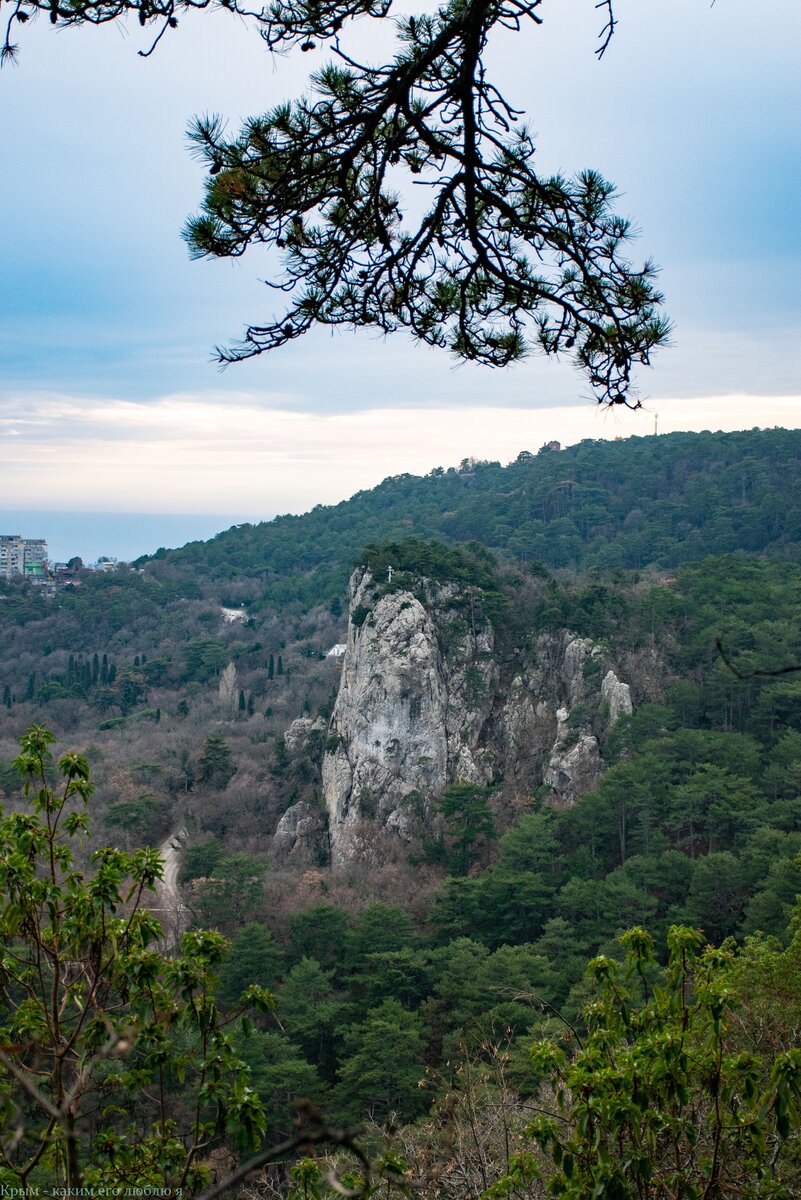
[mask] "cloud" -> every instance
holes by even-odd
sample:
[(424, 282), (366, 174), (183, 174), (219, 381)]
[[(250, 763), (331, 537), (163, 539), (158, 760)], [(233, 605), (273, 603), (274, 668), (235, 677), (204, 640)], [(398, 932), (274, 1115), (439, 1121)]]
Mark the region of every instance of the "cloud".
[(10, 397), (0, 402), (0, 507), (44, 509), (58, 507), (104, 511), (250, 513), (255, 518), (336, 502), (391, 475), (453, 465), (468, 456), (508, 462), (524, 449), (535, 451), (546, 441), (556, 439), (567, 445), (588, 438), (606, 439), (653, 434), (656, 421), (659, 432), (801, 425), (801, 395), (696, 397), (659, 401), (658, 411), (603, 411), (591, 405), (541, 408), (436, 405), (326, 414), (289, 408), (286, 396), (243, 393), (173, 394), (148, 403), (112, 399), (105, 401), (51, 393)]
[[(54, 34), (46, 22), (25, 26), (20, 70), (3, 74), (0, 131), (9, 165), (2, 182), (9, 230), (0, 259), (0, 375), (14, 386), (142, 398), (183, 389), (208, 389), (217, 377), (209, 359), (214, 343), (236, 341), (247, 321), (266, 322), (281, 305), (258, 281), (270, 271), (255, 247), (239, 262), (189, 262), (178, 230), (202, 197), (203, 170), (186, 152), (184, 131), (192, 112), (221, 111), (236, 131), (240, 116), (262, 110), (300, 89), (308, 69), (326, 59), (323, 49), (274, 62), (247, 24), (208, 12), (182, 15), (179, 29), (146, 61), (135, 52), (147, 39), (133, 21), (124, 40), (120, 25)], [(603, 17), (585, 0), (542, 6), (545, 24), (492, 38), (491, 73), (536, 128), (540, 172), (597, 167), (620, 185), (620, 211), (634, 217), (643, 234), (630, 248), (634, 261), (652, 254), (663, 267), (661, 282), (676, 329), (674, 349), (657, 355), (653, 372), (642, 372), (641, 387), (665, 397), (746, 391), (785, 394), (799, 377), (798, 205), (800, 76), (796, 61), (801, 24), (801, 5), (768, 5), (755, 22), (748, 0), (710, 6), (694, 0), (656, 0), (651, 4), (621, 3), (617, 37), (601, 63), (592, 56)], [(397, 337), (384, 344), (370, 331), (331, 338), (324, 330), (271, 357), (230, 372), (234, 388), (293, 391), (292, 408), (342, 411), (395, 403), (403, 409), (420, 394), (450, 402), (530, 407), (538, 397), (569, 403), (586, 384), (571, 369), (533, 359), (512, 372), (453, 371), (450, 360)], [(353, 50), (371, 59), (379, 53), (371, 38), (388, 23), (363, 21)]]

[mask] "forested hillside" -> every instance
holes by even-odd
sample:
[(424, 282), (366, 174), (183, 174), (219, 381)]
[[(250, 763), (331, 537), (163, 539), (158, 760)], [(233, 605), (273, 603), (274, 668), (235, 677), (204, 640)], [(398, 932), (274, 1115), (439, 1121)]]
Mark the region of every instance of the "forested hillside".
[[(619, 442), (589, 441), (558, 451), (524, 452), (510, 465), (467, 459), (457, 468), (435, 468), (425, 477), (397, 476), (336, 506), (319, 506), (303, 516), (283, 516), (265, 524), (237, 527), (205, 543), (191, 543), (181, 550), (160, 552), (147, 566), (161, 580), (199, 576), (219, 582), (257, 579), (259, 605), (328, 603), (343, 595), (348, 573), (366, 543), (412, 537), (460, 541), (475, 540), (525, 561), (538, 560), (553, 568), (639, 569), (651, 564), (665, 567), (737, 550), (797, 558), (801, 543), (801, 431), (775, 430), (728, 433), (677, 434), (627, 439)], [(241, 593), (246, 599), (257, 598), (245, 587)]]
[[(473, 1197), (503, 1176), (530, 1120), (526, 1109), (543, 1084), (527, 1058), (532, 1035), (550, 1031), (557, 1010), (583, 1038), (591, 987), (583, 972), (591, 956), (623, 957), (615, 937), (634, 924), (649, 928), (663, 961), (670, 925), (696, 925), (708, 941), (747, 940), (742, 956), (713, 962), (747, 998), (729, 1037), (741, 1055), (790, 1048), (799, 1017), (797, 987), (801, 948), (792, 916), (801, 884), (801, 512), (791, 499), (801, 457), (801, 433), (755, 432), (594, 443), (522, 457), (508, 467), (474, 463), (419, 479), (393, 479), (343, 505), (225, 534), (107, 576), (86, 574), (50, 599), (26, 584), (0, 587), (0, 789), (6, 808), (24, 806), (12, 761), (20, 733), (32, 723), (50, 725), (61, 747), (85, 750), (96, 786), (91, 837), (75, 853), (113, 843), (129, 853), (184, 829), (181, 878), (187, 921), (219, 930), (232, 944), (220, 967), (222, 1013), (231, 1012), (250, 981), (272, 989), (277, 1007), (233, 1033), (232, 1051), (248, 1064), (275, 1137), (292, 1131), (298, 1094), (341, 1121), (391, 1126), (395, 1144), (425, 1176), (424, 1196)], [(437, 587), (447, 596), (450, 645), (440, 644), (443, 662), (465, 636), (483, 657), (479, 623), (491, 630), (498, 689), (515, 690), (545, 635), (567, 632), (599, 648), (580, 668), (594, 687), (601, 660), (615, 662), (630, 688), (634, 711), (611, 721), (576, 704), (564, 720), (565, 746), (587, 726), (597, 733), (601, 782), (574, 804), (559, 807), (547, 786), (522, 795), (513, 773), (495, 769), (486, 782), (463, 781), (420, 801), (420, 835), (380, 868), (364, 859), (332, 871), (323, 840), (317, 858), (285, 862), (272, 839), (286, 812), (304, 810), (324, 826), (320, 764), (339, 744), (330, 725), (342, 664), (324, 652), (347, 635), (346, 575), (354, 563), (368, 563), (375, 580), (370, 604), (397, 594), (399, 612), (428, 604)], [(494, 1193), (538, 1198), (546, 1194), (533, 1177)], [(361, 603), (350, 615), (352, 629), (370, 631), (371, 609)], [(657, 965), (638, 974), (648, 1004)], [(790, 1153), (787, 1191), (741, 1193), (791, 1196), (796, 1167)], [(749, 1086), (755, 1096), (768, 1077), (754, 1066)], [(467, 681), (477, 694), (483, 685), (478, 669)], [(221, 605), (243, 605), (232, 621)]]

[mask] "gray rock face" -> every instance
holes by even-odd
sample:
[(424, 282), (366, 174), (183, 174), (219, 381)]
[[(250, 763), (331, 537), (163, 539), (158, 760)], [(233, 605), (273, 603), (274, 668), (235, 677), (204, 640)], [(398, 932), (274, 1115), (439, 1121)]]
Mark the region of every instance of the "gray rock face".
[(557, 724), (556, 737), (542, 781), (552, 789), (554, 802), (563, 808), (594, 787), (602, 772), (602, 762), (597, 738), (585, 730), (570, 730), (570, 713), (565, 707), (557, 710)]
[(281, 861), (297, 865), (319, 865), (325, 862), (328, 854), (328, 835), (325, 815), (319, 808), (304, 801), (291, 806), (282, 816), (274, 834), (271, 849), (273, 857)]
[[(598, 738), (592, 730), (593, 720), (604, 700), (602, 683), (599, 692), (597, 679), (601, 671), (602, 651), (589, 639), (577, 637), (566, 631), (561, 638), (562, 651), (559, 674), (563, 704), (556, 712), (557, 724), (548, 762), (543, 774), (543, 784), (552, 789), (552, 801), (561, 808), (573, 803), (597, 784), (603, 767)], [(618, 687), (628, 690), (627, 685), (619, 684), (613, 672), (609, 672)], [(607, 728), (613, 722), (606, 720)]]
[[(354, 858), (371, 858), (370, 834), (374, 822), (408, 841), (419, 828), (431, 797), (439, 796), (452, 779), (486, 783), (493, 773), (476, 746), (491, 705), (495, 681), (492, 632), (488, 625), (465, 633), (450, 606), (457, 592), (449, 586), (438, 587), (425, 605), (411, 591), (400, 590), (375, 598), (376, 586), (370, 573), (356, 573), (351, 582), (351, 613), (370, 609), (362, 624), (350, 624), (342, 678), (329, 733), (339, 739), (337, 747), (325, 755), (323, 766), (323, 793), (329, 817), (332, 862), (335, 867)], [(450, 623), (451, 645), (446, 655), (442, 645), (442, 634)]]
[(318, 730), (324, 730), (326, 726), (325, 722), (319, 717), (313, 720), (307, 717), (301, 717), (294, 720), (284, 734), (284, 740), (287, 747), (290, 751), (295, 752), (303, 748), (312, 732)]
[[(608, 729), (612, 723), (603, 713), (604, 700), (599, 682), (603, 669), (603, 651), (590, 640), (563, 631), (555, 634), (545, 634), (536, 639), (533, 652), (523, 670), (514, 677), (506, 695), (501, 698), (497, 734), (501, 752), (500, 756), (505, 779), (514, 779), (518, 794), (527, 795), (543, 787), (550, 789), (549, 801), (560, 808), (568, 805), (594, 787), (600, 776), (603, 766), (596, 729)], [(610, 673), (620, 688), (629, 689)]]
[[(631, 706), (630, 688), (613, 672), (600, 647), (567, 631), (539, 635), (527, 650), (498, 657), (491, 623), (469, 604), (469, 595), (457, 585), (418, 580), (414, 590), (387, 591), (362, 569), (351, 579), (351, 618), (341, 683), (328, 734), (329, 749), (323, 760), (322, 789), (327, 812), (332, 866), (340, 867), (356, 859), (379, 862), (386, 853), (388, 834), (408, 843), (430, 825), (437, 800), (451, 782), (485, 785), (504, 781), (498, 804), (525, 805), (535, 790), (557, 806), (569, 805), (596, 785), (603, 768), (599, 739)], [(285, 736), (299, 739), (309, 733), (297, 720)]]
[(614, 725), (621, 715), (627, 715), (633, 712), (630, 686), (620, 681), (612, 670), (609, 670), (602, 681), (601, 688), (601, 695), (604, 702), (608, 705), (610, 725)]

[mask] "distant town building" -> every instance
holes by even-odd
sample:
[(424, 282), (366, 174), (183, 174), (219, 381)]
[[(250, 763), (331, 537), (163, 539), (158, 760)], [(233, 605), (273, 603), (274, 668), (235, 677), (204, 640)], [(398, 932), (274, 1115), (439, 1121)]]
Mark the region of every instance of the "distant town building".
[(21, 575), (24, 558), (24, 550), (21, 537), (17, 535), (0, 535), (0, 576), (6, 576)]
[(48, 545), (44, 539), (23, 539), (24, 551), (24, 574), (29, 577), (44, 578), (47, 572), (48, 562)]
[(326, 654), (326, 658), (330, 657), (335, 658), (342, 657), (345, 653), (348, 646), (344, 643), (336, 643)]
[(9, 535), (0, 535), (0, 577), (15, 577), (19, 576), (32, 579), (43, 579), (47, 576), (48, 558), (48, 548), (46, 540), (23, 538), (20, 534)]

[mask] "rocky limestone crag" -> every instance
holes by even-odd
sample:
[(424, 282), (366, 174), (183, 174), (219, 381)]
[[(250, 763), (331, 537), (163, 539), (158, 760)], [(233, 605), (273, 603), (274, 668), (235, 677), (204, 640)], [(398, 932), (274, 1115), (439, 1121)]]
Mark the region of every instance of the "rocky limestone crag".
[(629, 685), (620, 681), (613, 670), (607, 670), (598, 688), (597, 679), (603, 669), (604, 651), (589, 639), (576, 637), (568, 632), (563, 632), (559, 677), (565, 702), (556, 712), (555, 737), (543, 776), (543, 784), (552, 790), (554, 803), (563, 806), (573, 803), (597, 784), (603, 765), (597, 729), (599, 725), (607, 732), (623, 714), (633, 712)]
[(326, 723), (320, 716), (314, 719), (307, 717), (301, 717), (294, 720), (290, 726), (283, 734), (285, 744), (290, 752), (297, 752), (305, 747), (312, 733), (316, 731), (325, 731)]
[(609, 670), (602, 681), (601, 688), (602, 699), (608, 706), (610, 724), (614, 725), (621, 715), (630, 715), (632, 711), (631, 690), (629, 685), (620, 681), (612, 670)]
[(303, 801), (289, 807), (281, 817), (272, 840), (271, 857), (277, 861), (295, 866), (319, 866), (327, 861), (329, 848), (326, 816), (319, 806)]
[(328, 812), (333, 865), (370, 856), (371, 826), (380, 825), (409, 841), (419, 830), (431, 803), (454, 778), (484, 784), (492, 780), (492, 765), (483, 754), (479, 739), (491, 707), (497, 676), (492, 628), (484, 618), (464, 619), (461, 590), (456, 585), (421, 583), (422, 594), (400, 589), (383, 594), (368, 571), (356, 572), (351, 582), (351, 618), (341, 683), (329, 730), (328, 749), (323, 761), (323, 794)]
[(502, 784), (495, 807), (526, 805), (534, 792), (562, 807), (595, 787), (603, 767), (599, 739), (631, 705), (629, 685), (619, 680), (600, 647), (567, 631), (539, 635), (524, 651), (499, 652), (492, 625), (468, 587), (419, 579), (412, 590), (379, 585), (365, 568), (352, 576), (349, 633), (341, 683), (329, 730), (322, 771), (323, 798), (327, 812), (332, 866), (340, 867), (354, 860), (379, 861), (385, 853), (387, 832), (407, 844), (432, 824), (438, 799), (450, 783)]

